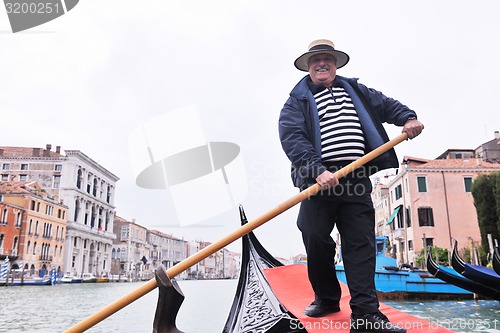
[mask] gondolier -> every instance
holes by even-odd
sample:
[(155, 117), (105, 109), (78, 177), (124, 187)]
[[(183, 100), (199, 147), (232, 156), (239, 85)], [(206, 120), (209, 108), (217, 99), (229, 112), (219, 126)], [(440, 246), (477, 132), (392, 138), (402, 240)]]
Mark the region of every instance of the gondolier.
[(378, 310), (379, 306), (374, 284), (375, 256), (374, 212), (371, 194), (372, 187), (369, 175), (384, 169), (398, 167), (397, 157), (392, 149), (340, 180), (333, 173), (389, 140), (381, 123), (385, 122), (401, 126), (411, 140), (423, 131), (423, 125), (417, 119), (416, 113), (401, 103), (361, 84), (358, 80), (337, 76), (335, 71), (348, 63), (349, 55), (336, 49), (331, 41), (323, 39), (314, 41), (309, 46), (309, 50), (295, 60), (295, 68), (309, 73), (293, 89), (281, 112), (279, 120), (279, 133), (282, 146), (292, 165), (292, 179), (295, 186), (303, 189), (317, 182), (323, 191), (301, 203), (297, 223), (302, 235), (308, 258), (308, 275), (315, 294), (315, 299), (303, 312), (310, 317), (321, 317), (338, 311), (341, 290), (335, 273), (334, 260), (336, 245), (330, 235), (336, 224), (341, 236), (343, 257), (349, 289), (351, 294), (351, 332), (407, 332), (403, 329), (394, 325)]

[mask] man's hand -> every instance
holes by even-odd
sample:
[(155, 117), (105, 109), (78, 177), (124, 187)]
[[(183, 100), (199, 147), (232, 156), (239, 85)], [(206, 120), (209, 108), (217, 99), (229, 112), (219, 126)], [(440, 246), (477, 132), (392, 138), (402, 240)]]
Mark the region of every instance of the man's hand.
[(331, 172), (327, 170), (326, 170), (316, 178), (317, 183), (320, 185), (322, 190), (324, 190), (332, 187), (338, 184), (339, 182), (336, 176)]
[(408, 120), (404, 125), (402, 132), (406, 132), (408, 136), (409, 140), (414, 138), (420, 134), (424, 128), (424, 125), (416, 119), (411, 119), (413, 120)]

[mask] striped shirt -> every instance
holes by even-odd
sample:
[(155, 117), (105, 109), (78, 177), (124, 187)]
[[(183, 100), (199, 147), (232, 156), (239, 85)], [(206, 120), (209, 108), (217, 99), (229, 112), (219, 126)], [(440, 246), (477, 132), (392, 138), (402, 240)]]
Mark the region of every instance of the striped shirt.
[(356, 160), (364, 155), (365, 146), (365, 142), (360, 122), (351, 99), (347, 92), (341, 87), (335, 87), (331, 88), (326, 88), (316, 93), (314, 97), (317, 105), (320, 124), (322, 155), (323, 162), (350, 160)]

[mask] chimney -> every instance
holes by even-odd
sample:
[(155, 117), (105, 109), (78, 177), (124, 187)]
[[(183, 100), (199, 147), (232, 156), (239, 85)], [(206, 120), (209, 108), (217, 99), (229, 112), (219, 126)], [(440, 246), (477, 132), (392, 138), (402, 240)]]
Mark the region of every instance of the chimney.
[(33, 148), (33, 157), (39, 157), (40, 155), (40, 148)]
[(500, 132), (499, 131), (495, 131), (494, 134), (495, 139), (498, 139), (496, 140), (500, 139)]
[(46, 144), (46, 150), (44, 150), (43, 155), (45, 157), (49, 157), (50, 155), (50, 153), (52, 145), (50, 144)]
[(59, 154), (60, 154), (61, 150), (61, 146), (56, 146), (56, 153)]

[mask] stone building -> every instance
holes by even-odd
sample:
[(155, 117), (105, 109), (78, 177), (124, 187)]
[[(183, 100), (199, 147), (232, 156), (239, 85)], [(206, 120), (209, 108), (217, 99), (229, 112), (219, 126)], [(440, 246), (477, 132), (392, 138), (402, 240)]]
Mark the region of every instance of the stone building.
[(152, 264), (150, 258), (151, 246), (148, 242), (148, 229), (136, 223), (135, 220), (130, 221), (115, 215), (114, 222), (114, 232), (117, 236), (113, 243), (111, 256), (112, 262), (111, 274), (116, 275), (124, 275), (133, 280), (144, 279), (148, 279), (153, 277)]
[[(165, 268), (168, 269), (187, 258), (187, 241), (159, 231), (157, 230), (150, 230), (148, 234), (148, 238), (151, 249), (150, 257), (152, 261), (153, 268), (156, 268), (160, 264), (164, 265)], [(187, 274), (186, 272), (183, 276)]]
[(45, 149), (41, 148), (19, 147), (0, 147), (0, 164), (10, 166), (0, 170), (0, 176), (2, 180), (36, 182), (57, 202), (62, 202), (68, 207), (67, 222), (65, 241), (63, 271), (78, 276), (87, 272), (99, 275), (109, 272), (111, 265), (111, 251), (112, 243), (115, 238), (113, 231), (115, 185), (119, 178), (80, 151), (76, 150), (65, 150), (65, 156), (61, 152), (61, 147), (57, 146), (54, 152), (52, 146), (48, 144)]

